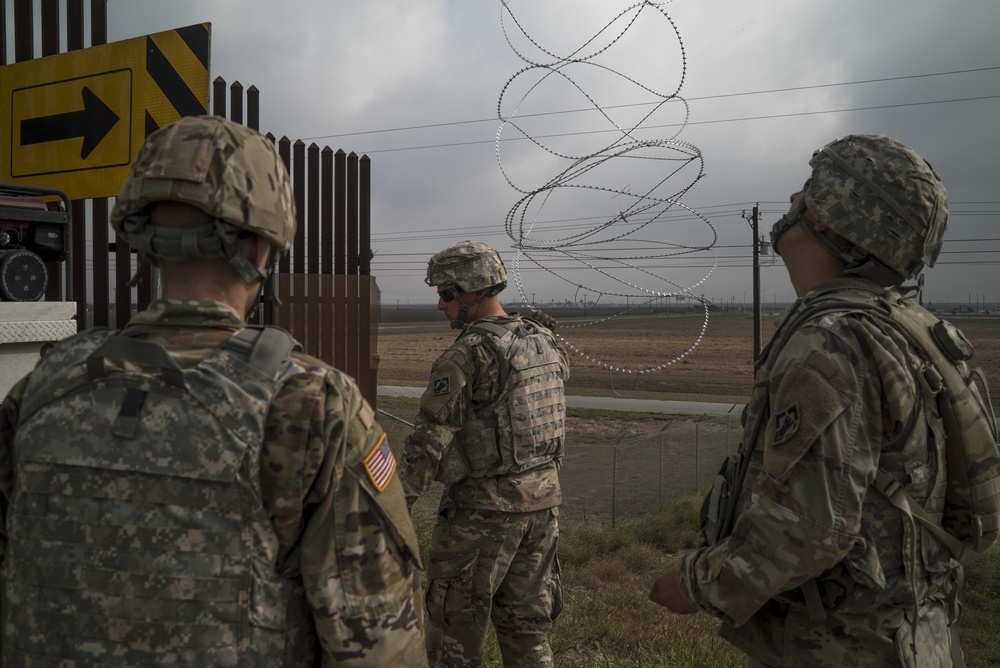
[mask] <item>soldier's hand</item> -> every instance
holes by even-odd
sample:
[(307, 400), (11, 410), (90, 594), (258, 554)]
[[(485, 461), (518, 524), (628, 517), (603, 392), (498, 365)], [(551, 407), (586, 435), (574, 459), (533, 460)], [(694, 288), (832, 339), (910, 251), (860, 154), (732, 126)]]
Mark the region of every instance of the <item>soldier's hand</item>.
[(534, 319), (549, 329), (554, 331), (558, 325), (558, 321), (554, 318), (543, 311), (539, 309), (534, 311), (532, 315), (533, 319)]
[(680, 590), (678, 580), (678, 566), (674, 565), (655, 581), (650, 594), (650, 599), (657, 604), (665, 607), (677, 614), (688, 614), (696, 612), (700, 609), (685, 597)]

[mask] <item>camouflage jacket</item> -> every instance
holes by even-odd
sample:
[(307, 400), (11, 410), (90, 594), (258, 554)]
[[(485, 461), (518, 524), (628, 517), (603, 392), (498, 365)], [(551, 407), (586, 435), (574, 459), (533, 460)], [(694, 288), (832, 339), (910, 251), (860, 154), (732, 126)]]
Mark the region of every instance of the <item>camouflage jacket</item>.
[[(375, 665), (426, 666), (418, 585), (419, 552), (398, 477), (380, 478), (377, 486), (365, 462), (381, 448), (385, 434), (351, 379), (323, 362), (297, 352), (290, 355), (298, 372), (292, 374), (273, 402), (265, 424), (266, 435), (261, 454), (260, 481), (263, 505), (271, 521), (273, 567), (284, 576), (301, 580), (323, 651), (322, 665), (368, 666)], [(182, 367), (188, 368), (204, 360), (219, 344), (244, 326), (236, 311), (216, 302), (160, 301), (132, 319), (124, 331), (127, 335), (161, 344)], [(0, 511), (6, 513), (19, 468), (12, 455), (19, 419), (19, 407), (30, 375), (12, 389), (0, 410)], [(304, 405), (311, 415), (307, 423), (290, 423), (291, 416), (302, 415)], [(0, 533), (0, 555), (7, 553), (7, 533)], [(32, 374), (50, 372), (42, 362)]]
[[(900, 335), (868, 314), (826, 313), (810, 319), (791, 332), (777, 356), (766, 347), (757, 370), (752, 398), (743, 415), (743, 453), (752, 452), (746, 476), (738, 495), (732, 533), (717, 543), (684, 554), (680, 562), (679, 585), (687, 597), (707, 612), (723, 620), (722, 636), (760, 662), (775, 666), (916, 665), (914, 655), (920, 655), (920, 666), (952, 666), (948, 645), (949, 599), (957, 566), (944, 546), (921, 526), (912, 524), (871, 486), (879, 467), (894, 475), (932, 515), (943, 510), (946, 471), (940, 466), (945, 434), (937, 413), (925, 404), (912, 370), (917, 361)], [(779, 340), (810, 292), (784, 313), (772, 341)], [(815, 581), (823, 609), (811, 615), (804, 586)], [(838, 279), (813, 292), (850, 288), (853, 279)]]
[[(500, 363), (481, 333), (469, 331), (469, 324), (453, 343), (432, 366), (429, 383), (422, 396), (414, 430), (405, 442), (400, 471), (408, 499), (413, 500), (427, 490), (438, 475), (442, 460), (448, 448), (460, 447), (454, 437), (477, 412), (493, 403), (500, 394)], [(531, 470), (489, 478), (465, 478), (445, 488), (439, 508), (466, 508), (512, 512), (526, 512), (555, 507), (562, 503), (558, 475), (559, 461), (552, 461)], [(506, 316), (483, 319), (508, 327), (520, 322), (519, 314), (511, 313)], [(569, 357), (559, 345), (560, 355), (564, 362), (564, 379), (569, 377)]]

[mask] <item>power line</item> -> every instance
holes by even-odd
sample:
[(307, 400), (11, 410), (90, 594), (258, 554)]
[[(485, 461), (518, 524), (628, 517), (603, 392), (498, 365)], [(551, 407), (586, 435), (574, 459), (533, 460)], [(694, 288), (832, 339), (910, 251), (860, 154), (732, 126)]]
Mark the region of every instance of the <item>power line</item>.
[[(963, 74), (1000, 70), (1000, 66), (949, 71), (861, 80), (849, 82), (830, 83), (720, 94), (683, 98), (689, 101), (698, 101), (806, 90), (877, 83)], [(334, 134), (327, 134), (304, 138), (303, 141), (308, 141), (395, 132), (399, 132), (491, 122), (498, 122), (497, 116), (488, 118), (474, 119), (437, 123)], [(593, 112), (593, 107), (520, 115), (519, 118), (545, 117), (554, 115)], [(657, 101), (605, 106), (604, 109), (616, 109), (649, 106), (661, 103)]]
[[(707, 125), (758, 120), (767, 120), (829, 114), (899, 108), (1000, 99), (1000, 95), (991, 95), (965, 98), (953, 98), (949, 99), (838, 109), (765, 115), (703, 121), (688, 121), (684, 123), (653, 125), (642, 128), (648, 130), (699, 125)], [(383, 153), (471, 146), (489, 144), (527, 141), (528, 137), (513, 137), (515, 138), (466, 141), (393, 148), (364, 150), (360, 152), (366, 155)], [(616, 129), (603, 129), (605, 130), (582, 131), (533, 136), (532, 139), (547, 139), (613, 133), (621, 132)]]

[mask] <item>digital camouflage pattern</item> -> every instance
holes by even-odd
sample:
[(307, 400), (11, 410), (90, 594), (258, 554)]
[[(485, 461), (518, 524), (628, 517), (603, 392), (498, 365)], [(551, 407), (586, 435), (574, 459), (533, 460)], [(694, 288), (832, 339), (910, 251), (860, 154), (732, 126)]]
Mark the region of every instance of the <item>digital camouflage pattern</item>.
[[(740, 451), (751, 453), (746, 478), (738, 492), (733, 530), (716, 544), (692, 551), (681, 557), (678, 581), (684, 596), (723, 621), (722, 636), (753, 658), (749, 665), (834, 667), (860, 665), (953, 666), (950, 626), (956, 607), (958, 565), (941, 543), (919, 524), (909, 521), (871, 485), (880, 466), (905, 484), (908, 492), (939, 522), (945, 504), (944, 427), (934, 407), (923, 401), (913, 370), (918, 362), (898, 331), (865, 313), (826, 313), (786, 331), (786, 326), (813, 293), (849, 290), (861, 279), (838, 279), (817, 287), (785, 313), (757, 370), (754, 393), (743, 414), (744, 438)], [(816, 582), (821, 610), (811, 612), (807, 600), (810, 580)], [(774, 341), (783, 341), (779, 354), (771, 354)], [(867, 293), (880, 290), (869, 282)]]
[(908, 147), (892, 138), (878, 135), (850, 135), (833, 142), (815, 152), (810, 162), (813, 172), (804, 189), (805, 205), (825, 225), (899, 274), (901, 281), (915, 277), (926, 266), (933, 266), (941, 249), (948, 218), (948, 196), (940, 178), (929, 163)]
[[(363, 462), (385, 436), (352, 380), (319, 361), (295, 352), (285, 370), (284, 382), (262, 425), (263, 447), (243, 427), (263, 414), (239, 396), (254, 385), (241, 375), (230, 399), (211, 402), (212, 412), (242, 435), (220, 452), (218, 442), (184, 445), (188, 467), (161, 442), (155, 457), (136, 452), (148, 471), (135, 470), (125, 449), (114, 460), (109, 442), (88, 444), (88, 435), (101, 432), (101, 420), (122, 422), (123, 406), (100, 412), (84, 401), (61, 410), (77, 412), (62, 432), (77, 438), (52, 439), (46, 447), (27, 449), (19, 438), (36, 387), (70, 386), (85, 335), (59, 344), (8, 396), (0, 412), (0, 492), (8, 523), (2, 538), (6, 608), (4, 651), (11, 652), (15, 629), (20, 643), (46, 644), (48, 657), (61, 650), (67, 657), (110, 665), (136, 665), (137, 652), (153, 652), (162, 665), (184, 665), (211, 649), (210, 665), (373, 665), (426, 666), (417, 582), (418, 549), (399, 480), (393, 478), (380, 494), (368, 478)], [(234, 371), (238, 363), (214, 351), (244, 324), (236, 311), (216, 302), (158, 301), (128, 324), (122, 335), (163, 345), (187, 374), (215, 363)], [(24, 589), (52, 582), (91, 590), (72, 611), (28, 609)], [(142, 420), (161, 434), (199, 434), (188, 425), (171, 424), (172, 415), (155, 405), (141, 410)], [(30, 563), (24, 550), (56, 530), (64, 546), (55, 558)], [(223, 575), (241, 567), (237, 554), (252, 556), (253, 589)], [(117, 549), (125, 560), (107, 564), (109, 576), (82, 568), (89, 560), (110, 558)], [(186, 534), (173, 536), (166, 530), (173, 516), (195, 519)], [(240, 627), (253, 629), (249, 637), (224, 631), (229, 613), (239, 613)], [(251, 495), (233, 494), (229, 479), (257, 489)], [(150, 462), (172, 476), (151, 485)], [(157, 599), (168, 599), (177, 619), (166, 621)], [(243, 521), (242, 538), (228, 537), (224, 526)], [(77, 643), (72, 630), (87, 624), (88, 643)], [(16, 520), (19, 507), (39, 517), (34, 523)], [(95, 553), (84, 549), (89, 542), (120, 547)], [(46, 430), (60, 430), (58, 416), (46, 416)], [(134, 501), (155, 493), (162, 498), (144, 507)], [(12, 576), (12, 569), (34, 573), (32, 581)], [(195, 531), (198, 522), (212, 522), (214, 531)], [(179, 569), (198, 586), (171, 575)], [(241, 510), (240, 498), (260, 499)], [(32, 500), (48, 496), (47, 504), (35, 507)], [(259, 457), (259, 483), (251, 474)], [(92, 639), (99, 632), (108, 636), (104, 644)], [(250, 456), (238, 458), (237, 448), (246, 448)], [(132, 500), (95, 502), (100, 497)], [(31, 484), (31, 496), (17, 491)], [(225, 603), (238, 593), (238, 605)], [(174, 509), (167, 517), (158, 508)]]
[(507, 283), (507, 275), (501, 258), (496, 250), (484, 243), (473, 241), (463, 241), (446, 248), (433, 256), (429, 261), (425, 282), (432, 287), (440, 285), (456, 286), (466, 292), (476, 292), (481, 289), (496, 287), (495, 294), (503, 290)]
[(142, 213), (149, 204), (156, 202), (176, 202), (193, 206), (214, 218), (265, 237), (276, 249), (287, 252), (296, 233), (295, 201), (286, 167), (272, 142), (255, 130), (216, 116), (187, 116), (150, 134), (145, 140), (118, 195), (110, 220), (116, 232), (128, 241), (128, 235), (123, 226), (126, 217)]
[[(490, 477), (471, 478), (464, 451), (466, 443), (487, 440), (485, 413), (500, 398), (500, 361), (490, 344), (470, 325), (433, 365), (428, 386), (423, 395), (413, 432), (405, 442), (400, 471), (408, 501), (412, 502), (437, 479), (450, 481), (442, 494), (428, 565), (428, 652), (434, 665), (480, 665), (484, 630), (492, 619), (508, 666), (551, 665), (551, 651), (544, 640), (560, 608), (559, 568), (555, 558), (558, 529), (556, 510), (562, 499), (558, 476), (559, 460), (552, 459), (534, 469)], [(522, 318), (515, 313), (481, 320), (512, 330), (521, 328)], [(566, 379), (570, 373), (568, 355), (554, 340)]]
[(446, 512), (435, 527), (431, 541), (432, 559), (428, 567), (429, 587), (427, 597), (429, 659), (432, 666), (480, 665), (490, 622), (494, 623), (504, 666), (520, 668), (533, 668), (553, 665), (547, 636), (562, 607), (560, 567), (556, 553), (558, 539), (557, 508), (526, 513), (499, 513), (492, 511), (453, 509)]

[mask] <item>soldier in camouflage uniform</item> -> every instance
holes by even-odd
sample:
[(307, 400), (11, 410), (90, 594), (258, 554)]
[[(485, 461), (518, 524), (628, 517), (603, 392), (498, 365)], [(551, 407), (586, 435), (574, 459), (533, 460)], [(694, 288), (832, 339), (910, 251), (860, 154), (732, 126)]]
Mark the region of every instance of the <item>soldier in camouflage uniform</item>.
[(141, 665), (299, 667), (330, 666), (427, 666), (418, 583), (419, 554), (402, 487), (382, 429), (352, 379), (321, 361), (302, 354), (283, 330), (245, 326), (245, 317), (295, 233), (294, 201), (287, 172), (272, 144), (259, 133), (218, 117), (187, 117), (148, 136), (111, 214), (114, 229), (160, 269), (164, 296), (117, 333), (90, 329), (60, 343), (9, 394), (0, 411), (0, 487), (4, 665), (137, 666)]
[(803, 318), (796, 316), (830, 295), (863, 300), (914, 277), (937, 259), (947, 222), (948, 194), (931, 166), (905, 145), (884, 136), (852, 135), (833, 142), (813, 154), (811, 179), (791, 199), (791, 209), (772, 229), (772, 242), (784, 261), (799, 300), (786, 312), (757, 365), (754, 393), (743, 415), (742, 459), (716, 491), (732, 488), (729, 505), (713, 495), (706, 504), (706, 545), (687, 553), (653, 585), (652, 600), (680, 614), (702, 610), (722, 620), (721, 636), (749, 655), (747, 666), (900, 666), (928, 668), (965, 665), (957, 637), (959, 565), (940, 541), (897, 509), (873, 484), (878, 473), (887, 472), (938, 522), (945, 502), (944, 426), (933, 402), (920, 392), (919, 359), (900, 333), (870, 311), (834, 311)]
[[(508, 281), (499, 253), (483, 243), (466, 241), (452, 246), (431, 257), (425, 282), (438, 290), (438, 307), (461, 334), (433, 365), (413, 431), (405, 443), (400, 473), (410, 504), (436, 480), (444, 483), (427, 569), (428, 654), (432, 666), (480, 666), (489, 623), (494, 624), (505, 667), (552, 666), (547, 634), (562, 607), (559, 564), (557, 559), (558, 507), (562, 500), (557, 472), (562, 460), (565, 417), (563, 382), (569, 375), (569, 358), (547, 327), (555, 326), (504, 311), (497, 296)], [(514, 385), (524, 410), (510, 409), (508, 395)], [(533, 361), (524, 362), (525, 351), (512, 352), (521, 341), (529, 341)], [(531, 381), (511, 370), (514, 366), (533, 369)]]

